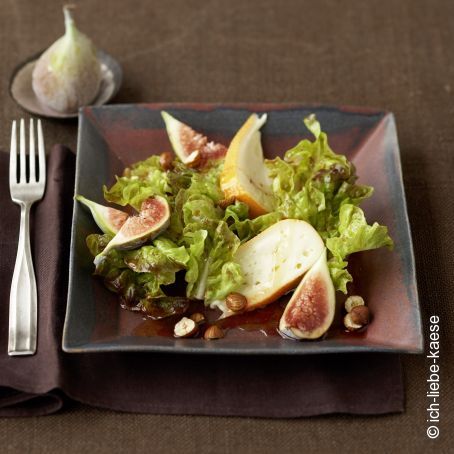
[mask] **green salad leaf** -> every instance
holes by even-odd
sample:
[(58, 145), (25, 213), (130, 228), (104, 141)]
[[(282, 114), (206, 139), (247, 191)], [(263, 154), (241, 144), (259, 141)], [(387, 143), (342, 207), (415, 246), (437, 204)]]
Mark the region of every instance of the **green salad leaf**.
[(327, 247), (333, 255), (342, 259), (355, 252), (369, 250), (384, 247), (392, 248), (393, 242), (389, 236), (387, 227), (378, 224), (368, 225), (363, 211), (359, 208), (353, 205), (348, 204), (341, 207), (339, 215), (338, 236), (327, 239), (326, 243)]
[(183, 238), (189, 253), (189, 260), (186, 269), (185, 279), (187, 283), (187, 287), (186, 292), (188, 297), (203, 298), (205, 291), (205, 287), (206, 277), (203, 276), (206, 269), (205, 265), (207, 260), (205, 252), (207, 248), (205, 244), (208, 236), (207, 230), (197, 230), (193, 232), (187, 232)]
[(92, 256), (100, 258), (96, 262), (95, 275), (103, 277), (106, 285), (109, 289), (120, 294), (130, 303), (138, 304), (142, 298), (157, 298), (165, 295), (161, 288), (162, 285), (168, 285), (175, 282), (177, 272), (184, 269), (189, 260), (189, 255), (184, 246), (179, 247), (169, 239), (162, 237), (155, 239), (152, 245), (146, 245), (132, 251), (123, 251), (115, 249), (110, 250), (105, 256), (99, 256), (106, 246), (111, 237), (107, 235), (90, 234), (87, 238), (87, 244)]
[(220, 167), (216, 167), (203, 174), (194, 174), (190, 186), (184, 191), (182, 207), (183, 225), (184, 225), (182, 241), (193, 251), (193, 259), (190, 263), (186, 274), (187, 288), (187, 296), (205, 300), (224, 297), (243, 282), (243, 277), (240, 267), (232, 259), (241, 241), (228, 227), (224, 219), (224, 211), (217, 204), (223, 197), (219, 184)]
[(278, 212), (273, 212), (261, 215), (253, 219), (249, 219), (249, 209), (248, 205), (242, 202), (236, 201), (235, 204), (228, 206), (225, 210), (224, 217), (223, 219), (228, 223), (229, 227), (238, 237), (242, 243), (247, 241), (260, 233), (283, 218), (282, 214)]
[[(184, 271), (187, 284), (187, 296), (191, 298), (206, 299), (223, 298), (243, 282), (243, 275), (239, 265), (233, 261), (233, 256), (241, 242), (234, 227), (230, 230), (225, 213), (217, 204), (223, 197), (219, 182), (219, 176), (222, 169), (222, 162), (211, 166), (202, 172), (189, 169), (177, 161), (172, 171), (165, 172), (160, 168), (159, 159), (153, 157), (132, 166), (110, 189), (104, 188), (105, 199), (120, 205), (131, 205), (138, 210), (144, 200), (154, 194), (165, 195), (171, 208), (170, 227), (150, 244), (144, 245), (131, 251), (112, 250), (105, 256), (98, 259), (95, 274), (103, 276), (109, 288), (123, 294), (126, 290), (140, 300), (144, 306), (149, 305), (150, 298), (161, 298), (164, 294), (161, 286), (171, 284), (175, 282), (177, 272)], [(244, 231), (243, 239), (248, 238), (270, 225), (278, 217), (274, 214), (267, 215), (261, 220), (248, 220), (248, 207), (244, 204), (242, 216), (236, 219), (244, 225), (239, 229)], [(96, 256), (104, 249), (112, 237), (107, 235), (90, 235), (86, 240), (92, 254)]]
[(158, 245), (162, 240), (155, 240), (152, 245), (147, 245), (143, 246), (138, 249), (124, 252), (123, 255), (125, 264), (134, 271), (139, 273), (152, 272), (160, 276), (163, 284), (169, 284), (174, 282), (176, 272), (184, 268), (189, 259), (189, 256), (185, 248), (176, 246), (162, 249)]
[(348, 255), (355, 252), (387, 246), (392, 246), (392, 239), (388, 236), (386, 227), (379, 226), (376, 222), (372, 227), (367, 224), (363, 212), (358, 206), (362, 201), (372, 195), (373, 187), (358, 184), (355, 166), (343, 155), (337, 154), (329, 147), (327, 135), (323, 132), (315, 116), (311, 115), (304, 120), (307, 127), (315, 137), (315, 141), (303, 140), (285, 153), (284, 159), (279, 158), (266, 162), (273, 180), (272, 187), (276, 202), (276, 210), (285, 217), (305, 220), (315, 228), (324, 240), (331, 254), (329, 261), (330, 272), (336, 289), (347, 293), (346, 284), (353, 280), (346, 268)]
[(233, 261), (233, 257), (240, 244), (240, 240), (228, 227), (225, 221), (220, 221), (217, 226), (211, 239), (212, 246), (208, 254), (207, 265), (205, 298), (208, 300), (219, 300), (224, 298), (231, 292), (238, 288), (244, 281), (243, 274), (240, 265)]
[(238, 201), (224, 208), (219, 207), (224, 196), (219, 182), (223, 164), (222, 160), (214, 161), (202, 169), (189, 168), (176, 158), (171, 169), (162, 169), (158, 156), (153, 156), (126, 169), (111, 188), (104, 187), (104, 196), (107, 201), (139, 210), (143, 201), (156, 194), (165, 197), (171, 209), (170, 226), (149, 243), (128, 251), (113, 249), (103, 256), (99, 256), (113, 236), (92, 233), (86, 240), (90, 253), (97, 258), (95, 274), (103, 278), (108, 289), (118, 293), (127, 304), (140, 306), (153, 314), (172, 313), (182, 308), (167, 307), (174, 301), (165, 297), (165, 286), (175, 283), (178, 272), (184, 274), (187, 298), (204, 299), (207, 304), (214, 300), (221, 300), (244, 283), (243, 269), (235, 261), (235, 254), (239, 246), (282, 219), (290, 218), (304, 220), (310, 223), (322, 237), (329, 252), (328, 263), (332, 279), (336, 289), (346, 293), (348, 284), (353, 279), (347, 269), (349, 255), (356, 252), (383, 247), (392, 248), (393, 244), (386, 227), (374, 223), (369, 226), (359, 204), (373, 194), (373, 188), (357, 182), (356, 169), (346, 156), (333, 152), (328, 143), (328, 137), (313, 114), (303, 121), (316, 140), (304, 139), (285, 153), (283, 157), (265, 161), (272, 183), (275, 210), (251, 220), (248, 205)]
[(347, 269), (348, 262), (337, 257), (333, 256), (328, 260), (328, 266), (333, 283), (335, 288), (343, 293), (347, 293), (347, 284), (353, 281), (353, 278)]
[(372, 195), (373, 188), (355, 183), (357, 179), (354, 165), (343, 155), (334, 153), (329, 146), (326, 133), (322, 132), (318, 122), (312, 115), (305, 119), (305, 124), (315, 137), (315, 141), (305, 140), (300, 141), (296, 146), (285, 153), (284, 159), (278, 158), (267, 162), (270, 174), (273, 179), (272, 189), (277, 203), (277, 209), (284, 217), (304, 220), (312, 224), (324, 239), (336, 234), (339, 221), (339, 212), (342, 205), (347, 203), (355, 205), (359, 205), (362, 200)]
[(123, 206), (129, 205), (139, 210), (143, 201), (154, 195), (166, 196), (167, 194), (172, 192), (167, 173), (163, 170), (159, 162), (159, 156), (152, 156), (144, 161), (136, 163), (132, 167), (127, 169), (122, 177), (116, 177), (116, 183), (109, 189), (105, 186), (103, 187), (104, 197), (107, 201)]
[[(136, 305), (144, 295), (145, 293), (139, 281), (139, 274), (134, 272), (128, 268), (123, 259), (122, 252), (117, 250), (113, 249), (100, 259), (96, 264), (95, 275), (102, 277), (107, 288), (112, 291), (119, 294), (122, 299), (129, 305)], [(111, 235), (89, 234), (86, 239), (87, 246), (94, 257), (98, 256), (105, 248), (112, 237)]]
[(333, 281), (338, 289), (346, 293), (346, 284), (353, 279), (346, 269), (347, 264), (346, 258), (352, 253), (384, 247), (393, 248), (393, 240), (389, 237), (387, 227), (378, 224), (368, 225), (364, 213), (360, 208), (350, 204), (345, 204), (340, 208), (339, 218), (338, 235), (326, 240), (326, 245), (332, 256), (328, 263)]

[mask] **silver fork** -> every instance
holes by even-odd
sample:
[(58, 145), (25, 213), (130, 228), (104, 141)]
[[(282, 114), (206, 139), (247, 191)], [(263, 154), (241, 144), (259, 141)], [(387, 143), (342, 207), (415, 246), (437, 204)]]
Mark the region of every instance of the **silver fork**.
[(21, 207), (20, 229), (17, 256), (12, 281), (10, 295), (9, 330), (8, 355), (31, 355), (36, 352), (37, 332), (37, 290), (30, 245), (29, 221), (31, 205), (42, 198), (45, 190), (46, 174), (45, 152), (41, 121), (37, 121), (38, 151), (38, 176), (36, 175), (35, 136), (35, 131), (33, 119), (30, 120), (29, 140), (28, 179), (27, 172), (25, 126), (23, 118), (20, 122), (19, 159), (19, 180), (17, 165), (17, 144), (16, 121), (13, 121), (11, 141), (9, 179), (11, 199)]

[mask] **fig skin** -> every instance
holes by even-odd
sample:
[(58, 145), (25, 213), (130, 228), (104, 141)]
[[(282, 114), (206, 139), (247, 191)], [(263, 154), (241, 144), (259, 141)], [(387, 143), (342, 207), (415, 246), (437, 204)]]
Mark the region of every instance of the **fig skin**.
[(170, 142), (175, 153), (185, 165), (191, 168), (201, 168), (208, 164), (212, 160), (220, 159), (224, 157), (227, 151), (226, 147), (220, 143), (208, 142), (208, 138), (201, 133), (196, 131), (186, 124), (181, 122), (165, 111), (162, 111), (161, 114), (164, 121)]
[(280, 321), (279, 328), (280, 332), (286, 337), (294, 339), (316, 339), (322, 336), (330, 327), (334, 318), (335, 306), (335, 291), (328, 268), (326, 258), (326, 248), (320, 257), (306, 274), (301, 281), (287, 305)]
[(149, 198), (142, 203), (141, 210), (139, 215), (129, 217), (117, 233), (108, 244), (101, 254), (95, 257), (94, 263), (98, 264), (107, 253), (112, 249), (119, 249), (124, 250), (133, 249), (156, 237), (170, 225), (170, 208), (166, 199), (157, 195)]
[(76, 195), (75, 200), (79, 201), (89, 209), (92, 215), (94, 220), (98, 226), (105, 234), (116, 235), (128, 218), (128, 214), (120, 210), (98, 204), (98, 203), (91, 201), (80, 195)]
[(35, 66), (32, 76), (32, 87), (39, 101), (43, 104), (58, 112), (67, 113), (77, 112), (79, 107), (90, 104), (98, 94), (101, 82), (101, 70), (95, 48), (89, 38), (77, 30), (68, 7), (64, 7), (65, 23), (65, 34), (47, 49), (41, 56)]

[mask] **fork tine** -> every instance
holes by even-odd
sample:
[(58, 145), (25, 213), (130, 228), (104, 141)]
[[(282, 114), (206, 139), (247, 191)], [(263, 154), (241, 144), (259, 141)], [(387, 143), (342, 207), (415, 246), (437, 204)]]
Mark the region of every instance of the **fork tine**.
[(41, 120), (38, 119), (38, 152), (39, 162), (38, 160), (39, 168), (39, 180), (37, 180), (41, 183), (45, 183), (46, 179), (46, 170), (45, 149), (43, 135)]
[(9, 177), (10, 185), (17, 183), (17, 142), (16, 123), (15, 119), (12, 123), (11, 145), (10, 150), (10, 156)]
[(34, 124), (33, 119), (30, 119), (29, 136), (29, 181), (32, 182), (36, 182), (35, 165), (35, 145)]
[(22, 183), (26, 183), (26, 158), (25, 153), (26, 155), (25, 130), (25, 126), (24, 119), (21, 119), (20, 124), (20, 144), (19, 142), (20, 150), (20, 177), (19, 182)]

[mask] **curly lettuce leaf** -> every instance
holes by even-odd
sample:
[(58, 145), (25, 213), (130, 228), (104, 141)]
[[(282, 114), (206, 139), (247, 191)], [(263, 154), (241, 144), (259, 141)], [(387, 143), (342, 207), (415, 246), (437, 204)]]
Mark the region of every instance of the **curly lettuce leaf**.
[(204, 272), (206, 268), (206, 260), (207, 260), (205, 252), (206, 248), (205, 243), (209, 233), (205, 230), (197, 230), (193, 232), (187, 232), (184, 237), (184, 241), (187, 246), (189, 253), (189, 259), (186, 268), (185, 279), (187, 283), (186, 293), (188, 297), (192, 297), (202, 299), (205, 293), (205, 289), (204, 285), (207, 278), (204, 279)]
[(112, 235), (108, 234), (91, 234), (86, 237), (86, 243), (89, 250), (91, 254), (95, 257), (102, 252), (113, 237)]
[(387, 227), (375, 223), (368, 226), (364, 213), (360, 208), (350, 204), (345, 204), (340, 208), (339, 219), (338, 236), (326, 239), (326, 245), (332, 256), (328, 263), (333, 281), (337, 289), (347, 293), (346, 284), (353, 279), (346, 269), (347, 265), (347, 257), (352, 253), (384, 247), (391, 249), (393, 248), (393, 242), (388, 233)]
[(340, 220), (338, 229), (339, 236), (327, 239), (326, 243), (327, 247), (334, 256), (343, 260), (349, 255), (356, 252), (380, 248), (385, 246), (392, 250), (393, 242), (389, 236), (387, 227), (382, 226), (375, 222), (373, 225), (368, 225), (364, 213), (360, 208), (353, 205), (342, 205), (339, 216)]
[(184, 246), (178, 246), (169, 239), (162, 237), (154, 240), (152, 245), (145, 245), (136, 250), (124, 252), (124, 261), (127, 266), (136, 273), (140, 273), (139, 279), (144, 288), (146, 298), (153, 298), (165, 295), (160, 286), (173, 284), (176, 279), (176, 273), (181, 270), (185, 269), (186, 265), (189, 261), (189, 255)]
[[(174, 189), (174, 198), (170, 201), (171, 213), (170, 226), (167, 233), (173, 240), (182, 243), (183, 232), (189, 224), (197, 224), (202, 229), (203, 220), (207, 220), (208, 224), (211, 220), (220, 220), (222, 215), (222, 210), (217, 206), (217, 202), (222, 198), (222, 192), (219, 183), (219, 175), (221, 167), (218, 165), (207, 170), (202, 173), (198, 173), (192, 170), (185, 176), (185, 183), (180, 185)], [(173, 178), (174, 172), (169, 172), (169, 178), (171, 182)]]
[(122, 301), (129, 307), (135, 306), (139, 304), (140, 300), (144, 297), (145, 293), (144, 289), (140, 282), (139, 283), (138, 275), (129, 269), (122, 269), (111, 267), (104, 277), (104, 284), (109, 290), (120, 295)]
[(283, 159), (278, 158), (267, 162), (270, 174), (273, 179), (272, 189), (276, 200), (276, 210), (287, 218), (294, 218), (307, 221), (315, 228), (324, 240), (330, 252), (329, 265), (330, 273), (336, 289), (346, 292), (347, 283), (352, 281), (352, 277), (347, 270), (347, 258), (350, 253), (391, 245), (392, 241), (387, 233), (387, 229), (375, 223), (371, 227), (367, 224), (363, 212), (358, 207), (361, 202), (372, 195), (373, 187), (357, 184), (356, 169), (346, 156), (337, 154), (329, 147), (327, 136), (313, 114), (304, 120), (306, 126), (315, 137), (315, 141), (303, 140), (286, 152)]
[(172, 193), (172, 188), (169, 182), (168, 174), (162, 168), (159, 162), (159, 156), (152, 156), (146, 160), (138, 162), (124, 172), (124, 176), (116, 177), (116, 183), (109, 189), (105, 186), (103, 187), (104, 197), (107, 201), (123, 206), (130, 205), (139, 211), (143, 201), (154, 195), (158, 195), (165, 196)]
[(305, 220), (313, 225), (324, 239), (336, 234), (339, 220), (339, 211), (342, 205), (347, 204), (359, 205), (362, 200), (371, 196), (373, 191), (371, 187), (357, 184), (355, 167), (344, 155), (336, 154), (329, 146), (326, 133), (322, 132), (318, 121), (312, 115), (305, 119), (305, 124), (315, 137), (315, 141), (303, 140), (285, 153), (284, 159), (277, 158), (267, 162), (270, 174), (273, 179), (272, 189), (276, 200), (277, 210), (285, 217)]
[(189, 251), (190, 258), (188, 262), (185, 278), (187, 284), (187, 296), (199, 299), (203, 299), (205, 294), (206, 286), (206, 280), (208, 275), (210, 262), (208, 260), (209, 253), (213, 245), (212, 239), (218, 223), (219, 214), (212, 200), (205, 196), (199, 196), (201, 198), (188, 200), (183, 206), (183, 229), (181, 241)]
[(202, 219), (201, 223), (205, 228), (199, 228), (199, 223), (192, 223), (186, 226), (183, 239), (189, 250), (189, 260), (187, 264), (185, 279), (187, 283), (187, 296), (200, 299), (222, 298), (235, 289), (244, 281), (240, 266), (233, 261), (233, 256), (240, 244), (240, 240), (228, 227), (224, 221)]
[[(138, 274), (129, 269), (123, 259), (122, 252), (115, 250), (111, 250), (97, 262), (94, 274), (103, 278), (106, 287), (111, 291), (119, 294), (122, 300), (129, 306), (136, 305), (144, 295), (144, 290), (138, 281)], [(102, 235), (98, 234), (92, 234), (87, 236), (86, 243), (90, 252), (94, 257), (98, 256), (105, 248), (113, 236), (106, 234)]]
[[(349, 255), (355, 252), (384, 246), (393, 247), (385, 227), (376, 224), (368, 225), (359, 204), (373, 193), (372, 187), (358, 184), (355, 167), (344, 155), (336, 154), (329, 146), (327, 137), (314, 115), (305, 119), (305, 124), (315, 137), (314, 141), (305, 139), (286, 152), (283, 159), (278, 158), (266, 162), (272, 182), (272, 190), (275, 200), (275, 211), (249, 220), (249, 206), (239, 201), (223, 210), (218, 203), (224, 196), (219, 183), (223, 162), (218, 160), (200, 171), (187, 167), (178, 160), (174, 160), (172, 170), (163, 171), (157, 155), (127, 168), (124, 173), (110, 189), (104, 188), (106, 200), (123, 206), (129, 205), (138, 210), (145, 199), (156, 194), (166, 197), (171, 209), (170, 227), (151, 243), (132, 251), (113, 250), (97, 261), (95, 273), (103, 277), (108, 288), (119, 293), (125, 301), (155, 309), (156, 301), (164, 297), (163, 287), (175, 281), (177, 272), (184, 270), (187, 284), (187, 297), (210, 301), (222, 299), (229, 293), (236, 290), (243, 282), (243, 272), (234, 259), (234, 255), (240, 244), (249, 240), (283, 218), (303, 219), (314, 226), (325, 242), (329, 251), (329, 268), (336, 289), (346, 292), (347, 283), (353, 280), (347, 269)], [(99, 255), (112, 237), (108, 235), (89, 235), (87, 244), (94, 257)]]
[(92, 234), (87, 237), (87, 245), (93, 257), (101, 257), (96, 263), (95, 274), (104, 278), (104, 282), (109, 289), (119, 294), (127, 301), (128, 305), (138, 305), (142, 299), (158, 298), (165, 295), (161, 288), (162, 285), (168, 285), (175, 282), (176, 273), (185, 268), (189, 260), (189, 255), (184, 246), (178, 246), (170, 240), (164, 237), (155, 239), (152, 245), (146, 245), (131, 251), (110, 250), (105, 256), (99, 256), (111, 239), (111, 235), (102, 235)]
[(188, 188), (188, 196), (194, 195), (199, 196), (205, 196), (211, 199), (215, 204), (224, 197), (223, 193), (220, 187), (219, 179), (222, 168), (222, 161), (221, 163), (203, 171), (193, 173), (190, 186)]
[(150, 245), (146, 245), (132, 251), (126, 251), (124, 254), (124, 261), (127, 266), (134, 271), (139, 273), (150, 272), (161, 274), (168, 272), (175, 274), (175, 272), (184, 268), (189, 259), (189, 256), (184, 247), (179, 248), (175, 247), (167, 251), (160, 250), (158, 247)]
[(210, 300), (216, 299), (217, 300), (225, 298), (231, 292), (240, 286), (244, 281), (243, 274), (240, 265), (234, 262), (233, 257), (240, 244), (240, 240), (228, 227), (225, 221), (220, 221), (214, 233), (212, 240), (213, 245), (209, 252), (207, 261), (208, 265), (208, 270), (206, 278), (206, 282), (205, 299)]
[(236, 201), (235, 204), (228, 206), (225, 210), (223, 220), (227, 222), (231, 231), (235, 233), (238, 236), (242, 243), (247, 241), (282, 219), (282, 214), (278, 212), (271, 212), (257, 217), (253, 219), (249, 219), (249, 209), (248, 205), (242, 202)]
[(86, 239), (86, 243), (89, 250), (93, 257), (100, 257), (96, 262), (95, 275), (104, 276), (108, 272), (110, 268), (125, 268), (125, 266), (121, 252), (115, 249), (110, 250), (105, 256), (100, 256), (113, 236), (109, 234), (89, 234)]
[(347, 271), (348, 262), (340, 259), (337, 257), (331, 257), (328, 261), (328, 266), (330, 273), (331, 278), (333, 282), (335, 289), (347, 294), (347, 284), (353, 281), (353, 276)]
[(196, 170), (187, 167), (180, 161), (173, 161), (173, 166), (171, 171), (167, 172), (167, 176), (169, 185), (172, 191), (172, 194), (176, 195), (180, 189), (185, 189), (189, 187), (191, 183), (193, 175), (196, 173)]
[[(173, 170), (165, 172), (161, 167), (157, 155), (134, 165), (124, 173), (110, 189), (104, 188), (105, 198), (109, 201), (122, 205), (131, 205), (138, 210), (144, 199), (156, 194), (165, 195), (171, 208), (170, 225), (164, 237), (160, 236), (151, 243), (135, 250), (119, 252), (114, 250), (97, 260), (97, 273), (115, 280), (120, 270), (129, 269), (122, 276), (122, 283), (131, 278), (130, 271), (136, 274), (135, 284), (141, 289), (142, 297), (148, 299), (163, 296), (161, 286), (175, 282), (175, 274), (180, 270), (186, 270), (187, 296), (204, 299), (207, 295), (220, 295), (242, 282), (242, 275), (238, 265), (231, 261), (240, 241), (223, 220), (224, 212), (217, 204), (223, 197), (219, 182), (219, 177), (223, 162), (218, 162), (200, 172), (188, 168), (178, 161), (174, 161)], [(108, 242), (108, 237), (91, 239), (91, 252), (99, 254)], [(116, 282), (110, 289), (117, 288), (120, 294), (122, 286)]]
[[(223, 211), (217, 204), (223, 197), (219, 182), (220, 164), (200, 173), (194, 173), (191, 178), (191, 184), (185, 189), (180, 189), (175, 199), (175, 205), (177, 213), (174, 214), (174, 230), (181, 229), (181, 236), (180, 243), (186, 246), (190, 256), (185, 277), (187, 284), (187, 296), (199, 299), (204, 299), (213, 294), (217, 295), (230, 288), (238, 286), (240, 272), (237, 265), (230, 263), (239, 242), (238, 237), (231, 232), (223, 220)], [(231, 279), (230, 284), (226, 282), (228, 275)], [(226, 265), (223, 271), (221, 265)]]
[(171, 261), (174, 263), (184, 267), (188, 263), (189, 259), (189, 254), (184, 246), (179, 246), (169, 239), (165, 237), (161, 236), (153, 241), (154, 246)]

